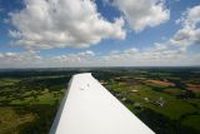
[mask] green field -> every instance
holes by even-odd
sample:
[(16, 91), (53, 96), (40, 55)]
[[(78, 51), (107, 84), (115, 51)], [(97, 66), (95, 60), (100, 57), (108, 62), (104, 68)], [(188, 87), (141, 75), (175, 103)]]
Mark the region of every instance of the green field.
[(92, 72), (97, 79), (102, 82), (105, 87), (134, 113), (147, 125), (158, 134), (200, 134), (200, 93), (198, 89), (194, 91), (189, 90), (188, 84), (200, 85), (200, 68), (92, 68), (94, 69), (86, 68), (83, 69), (47, 69), (39, 70), (41, 69), (25, 70), (9, 70), (0, 72), (0, 134), (47, 134), (51, 126), (60, 102), (62, 99), (67, 87), (67, 83), (73, 74), (83, 72)]

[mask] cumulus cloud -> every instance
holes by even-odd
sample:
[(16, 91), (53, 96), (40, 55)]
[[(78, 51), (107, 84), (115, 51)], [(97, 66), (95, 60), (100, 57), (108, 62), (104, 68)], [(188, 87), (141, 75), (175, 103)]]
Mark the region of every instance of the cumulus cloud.
[(50, 61), (57, 62), (61, 64), (63, 63), (78, 64), (79, 64), (90, 61), (92, 58), (93, 56), (94, 58), (95, 54), (93, 51), (87, 50), (87, 51), (76, 53), (78, 54), (70, 54), (58, 56), (52, 57), (51, 56)]
[(0, 53), (0, 61), (1, 65), (0, 67), (2, 68), (6, 68), (8, 67), (13, 68), (11, 67), (18, 68), (25, 67), (29, 66), (27, 67), (33, 67), (31, 66), (37, 67), (38, 64), (42, 64), (40, 62), (42, 59), (42, 57), (38, 55), (38, 52), (32, 51), (27, 51), (25, 52), (17, 52), (19, 53), (14, 52), (10, 52)]
[(93, 51), (87, 50), (85, 51), (80, 52), (76, 53), (73, 53), (56, 56), (40, 56), (40, 52), (38, 51), (34, 51), (16, 52), (10, 52), (0, 53), (0, 61), (1, 65), (0, 68), (5, 68), (9, 67), (13, 68), (17, 68), (36, 67), (71, 67), (83, 65), (92, 65), (95, 61), (97, 58), (96, 59), (96, 55)]
[[(142, 65), (147, 66), (166, 65), (175, 65), (181, 64), (181, 62), (179, 62), (187, 57), (187, 55), (186, 51), (182, 51), (181, 49), (173, 49), (165, 45), (156, 43), (153, 48), (151, 48), (144, 50), (139, 50), (135, 48), (132, 48), (121, 51), (117, 53), (111, 53), (108, 55), (103, 57), (102, 59), (104, 59), (106, 63), (107, 64), (111, 66), (113, 65), (117, 65), (119, 66), (121, 65), (138, 66)], [(186, 61), (185, 64), (186, 64), (191, 61)]]
[(137, 32), (141, 31), (148, 27), (154, 27), (169, 20), (170, 16), (170, 12), (169, 9), (166, 8), (165, 4), (165, 0), (139, 0), (141, 1), (135, 0), (112, 0), (114, 5), (118, 7), (120, 11), (122, 11), (126, 19), (131, 27)]
[[(169, 40), (159, 43), (154, 43), (153, 47), (143, 49), (131, 48), (124, 50), (113, 50), (109, 53), (100, 55), (90, 50), (74, 53), (48, 57), (40, 56), (40, 52), (30, 51), (19, 53), (8, 52), (6, 53), (0, 53), (0, 59), (1, 67), (57, 67), (92, 66), (164, 66), (168, 65), (172, 66), (181, 65), (199, 65), (200, 54), (192, 54), (187, 52), (187, 47), (191, 45), (200, 43), (200, 5), (187, 9), (187, 10), (177, 22), (181, 27)], [(49, 12), (42, 12), (44, 15), (34, 16), (36, 14), (31, 10), (36, 10), (40, 12), (37, 7), (28, 6), (20, 12), (11, 15), (13, 24), (18, 26), (16, 31), (10, 31), (10, 34), (17, 39), (18, 43), (23, 42), (28, 42), (26, 43), (22, 43), (25, 47), (35, 48), (72, 47), (85, 47), (106, 38), (123, 38), (124, 34), (122, 27), (124, 24), (123, 19), (117, 19), (114, 23), (106, 21), (96, 10), (96, 7), (93, 1), (82, 1), (76, 0), (71, 3), (74, 4), (81, 4), (76, 1), (83, 3), (78, 10), (80, 12), (74, 12), (72, 16), (68, 12), (64, 12), (64, 5), (67, 3), (60, 3), (61, 2), (68, 2), (68, 0), (52, 1), (39, 0), (37, 1), (27, 0), (27, 6), (29, 2), (38, 3), (38, 1), (46, 3), (49, 6), (57, 6), (60, 4), (60, 9), (55, 11), (48, 7)], [(168, 13), (169, 11), (164, 8), (163, 1), (158, 1), (152, 5), (162, 7), (162, 11)], [(24, 18), (24, 16), (31, 16), (30, 20), (23, 20), (21, 25), (18, 20)], [(84, 2), (88, 2), (92, 9), (84, 7), (86, 11), (83, 10)], [(151, 25), (142, 25), (144, 26), (134, 30), (139, 31)], [(60, 36), (56, 37), (56, 35), (62, 35), (61, 33), (70, 35), (69, 38), (63, 38), (66, 36)], [(92, 16), (97, 13), (96, 17), (88, 18), (87, 14), (91, 12)], [(48, 16), (52, 11), (59, 15), (54, 15), (49, 18)], [(39, 23), (30, 24), (32, 20), (37, 20)], [(98, 27), (96, 24), (98, 20), (102, 26)], [(80, 25), (78, 20), (83, 20), (83, 25)], [(145, 4), (140, 5), (149, 7), (148, 1), (146, 6)], [(144, 13), (145, 15), (149, 15), (150, 10), (148, 13)], [(85, 26), (90, 28), (86, 31)], [(103, 36), (102, 31), (107, 34)], [(63, 21), (58, 20), (62, 17)], [(66, 11), (70, 10), (74, 9), (66, 9)], [(67, 17), (68, 21), (63, 16)], [(41, 8), (41, 10), (47, 10), (42, 8)], [(31, 19), (35, 17), (38, 19)], [(117, 3), (117, 0), (113, 1)], [(127, 2), (129, 0), (123, 0)], [(154, 0), (148, 0), (152, 2)], [(44, 19), (44, 16), (48, 17)], [(44, 24), (40, 23), (44, 21)], [(81, 32), (83, 32), (83, 37), (81, 33)], [(136, 18), (137, 19), (143, 19), (141, 18)], [(52, 2), (52, 4), (48, 4)]]
[(127, 33), (123, 30), (124, 20), (121, 18), (116, 18), (114, 22), (110, 22), (105, 19), (101, 14), (97, 12), (97, 8), (95, 2), (90, 0), (43, 0), (25, 0), (25, 8), (18, 12), (14, 13), (10, 13), (11, 19), (11, 23), (15, 26), (15, 30), (10, 31), (10, 35), (16, 39), (16, 43), (30, 49), (46, 49), (60, 47), (70, 47), (77, 48), (88, 47), (99, 42), (103, 39), (109, 38), (124, 39)]
[(156, 43), (153, 48), (150, 48), (145, 50), (141, 50), (136, 48), (130, 48), (123, 50), (111, 51), (110, 53), (103, 55), (98, 55), (94, 52), (89, 50), (76, 53), (65, 54), (56, 56), (52, 56), (48, 57), (44, 56), (40, 56), (39, 52), (30, 51), (19, 53), (8, 52), (6, 53), (0, 53), (0, 61), (1, 65), (0, 68), (15, 67), (13, 68), (36, 67), (78, 67), (109, 66), (166, 66), (189, 65), (199, 65), (199, 61), (200, 55), (198, 54), (188, 54), (187, 51), (183, 51), (180, 49), (173, 49), (167, 46), (163, 46), (163, 44)]
[(172, 43), (180, 45), (184, 47), (186, 47), (193, 44), (199, 44), (200, 42), (200, 10), (200, 5), (196, 6), (187, 10), (188, 11), (184, 12), (182, 17), (175, 22), (182, 25), (182, 28), (177, 31), (177, 32), (171, 40)]

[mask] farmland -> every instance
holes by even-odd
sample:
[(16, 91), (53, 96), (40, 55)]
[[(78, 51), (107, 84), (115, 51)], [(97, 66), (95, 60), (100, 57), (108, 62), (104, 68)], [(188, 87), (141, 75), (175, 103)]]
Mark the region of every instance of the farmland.
[(200, 119), (200, 72), (200, 68), (163, 68), (86, 68), (64, 69), (38, 69), (16, 70), (0, 70), (0, 133), (1, 134), (47, 134), (50, 128), (60, 103), (66, 90), (68, 82), (73, 74), (84, 72), (92, 72), (93, 76), (99, 80), (107, 89), (123, 103), (147, 125), (158, 134), (196, 134), (200, 133), (200, 127), (199, 129)]

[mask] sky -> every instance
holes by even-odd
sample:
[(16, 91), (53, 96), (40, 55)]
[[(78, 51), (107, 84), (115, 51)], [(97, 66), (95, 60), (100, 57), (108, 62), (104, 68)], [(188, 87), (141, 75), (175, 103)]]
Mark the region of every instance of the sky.
[(200, 66), (200, 0), (139, 0), (104, 0), (16, 0), (0, 0), (0, 68), (30, 68), (53, 67), (93, 67), (116, 66)]

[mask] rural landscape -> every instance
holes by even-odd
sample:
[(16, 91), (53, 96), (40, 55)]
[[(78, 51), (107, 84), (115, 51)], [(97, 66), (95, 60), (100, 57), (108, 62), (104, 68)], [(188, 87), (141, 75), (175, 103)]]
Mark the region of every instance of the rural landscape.
[[(79, 0), (0, 0), (0, 134), (155, 134), (196, 134), (200, 134), (200, 0)], [(87, 73), (79, 75), (73, 76), (80, 73)]]
[(155, 132), (158, 134), (200, 134), (200, 128), (199, 126), (200, 122), (200, 68), (196, 67), (125, 67), (117, 67), (113, 68), (109, 67), (109, 68), (71, 68), (31, 69), (1, 69), (0, 71), (0, 134), (48, 134), (60, 103), (67, 89), (67, 85), (72, 75), (83, 72), (92, 72), (92, 75), (98, 80), (116, 97), (124, 104), (140, 119)]

